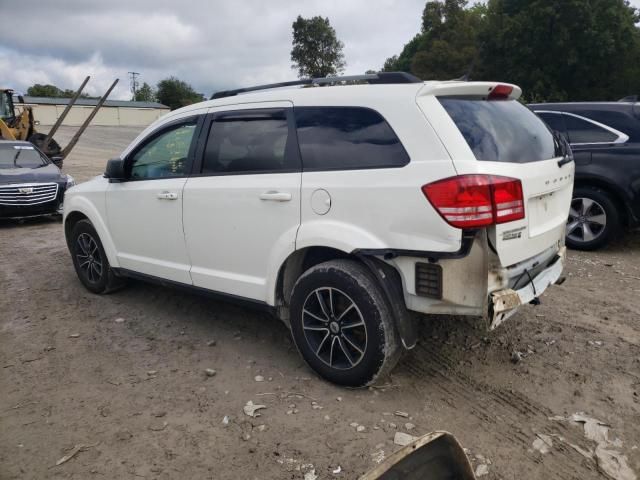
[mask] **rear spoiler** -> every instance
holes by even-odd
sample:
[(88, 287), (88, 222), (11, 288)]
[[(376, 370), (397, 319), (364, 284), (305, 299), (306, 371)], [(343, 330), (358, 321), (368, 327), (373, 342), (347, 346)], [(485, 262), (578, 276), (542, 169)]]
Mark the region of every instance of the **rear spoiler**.
[(417, 97), (429, 95), (442, 96), (468, 96), (479, 97), (489, 99), (503, 99), (516, 100), (522, 95), (522, 90), (518, 86), (511, 84), (495, 82), (477, 82), (452, 81), (448, 82), (425, 82), (425, 85), (418, 91)]

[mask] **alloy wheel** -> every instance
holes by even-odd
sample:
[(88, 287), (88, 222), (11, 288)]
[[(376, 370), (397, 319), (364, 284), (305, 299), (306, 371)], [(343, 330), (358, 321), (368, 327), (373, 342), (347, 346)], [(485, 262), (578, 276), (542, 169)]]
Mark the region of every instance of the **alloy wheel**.
[(363, 316), (355, 303), (347, 294), (335, 288), (323, 287), (312, 291), (305, 300), (302, 311), (302, 325), (306, 341), (317, 358), (332, 368), (343, 370), (351, 369), (362, 361), (367, 347), (367, 331)]
[(605, 231), (607, 218), (604, 208), (597, 202), (589, 198), (577, 197), (572, 200), (567, 226), (567, 236), (575, 242), (582, 243), (590, 242), (596, 240)]
[(81, 233), (77, 238), (76, 242), (77, 246), (76, 256), (79, 268), (87, 280), (92, 283), (96, 283), (101, 280), (103, 272), (103, 264), (99, 248), (95, 239), (89, 233)]

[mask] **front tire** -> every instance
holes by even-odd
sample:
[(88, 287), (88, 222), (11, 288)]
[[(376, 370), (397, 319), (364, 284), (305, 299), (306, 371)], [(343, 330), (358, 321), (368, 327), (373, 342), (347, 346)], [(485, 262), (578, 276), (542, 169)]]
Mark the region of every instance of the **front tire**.
[(398, 361), (401, 352), (397, 333), (388, 301), (378, 282), (364, 266), (352, 260), (333, 260), (318, 265), (306, 271), (297, 281), (292, 291), (290, 313), (292, 335), (297, 348), (308, 365), (322, 377), (336, 384), (353, 387), (367, 386), (389, 373)]
[(79, 220), (72, 228), (69, 246), (77, 276), (86, 289), (93, 293), (100, 294), (108, 293), (122, 286), (124, 281), (117, 277), (110, 266), (104, 249), (97, 233), (89, 220)]
[(574, 191), (567, 227), (566, 238), (566, 244), (571, 248), (579, 250), (594, 250), (602, 247), (608, 243), (619, 230), (620, 226), (620, 215), (614, 201), (604, 191), (591, 187), (577, 187)]

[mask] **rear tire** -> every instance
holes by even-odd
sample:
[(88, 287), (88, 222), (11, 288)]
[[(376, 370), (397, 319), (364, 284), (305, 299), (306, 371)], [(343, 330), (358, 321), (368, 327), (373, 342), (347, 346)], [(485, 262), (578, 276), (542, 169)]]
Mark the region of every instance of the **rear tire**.
[(295, 284), (291, 295), (290, 316), (292, 335), (299, 352), (310, 367), (328, 381), (344, 386), (359, 387), (368, 385), (387, 375), (399, 360), (401, 349), (389, 302), (377, 281), (363, 265), (351, 260), (333, 260), (318, 265), (306, 271)]
[(104, 249), (97, 233), (89, 220), (84, 219), (79, 221), (72, 227), (69, 247), (75, 269), (79, 279), (86, 289), (97, 294), (105, 294), (122, 287), (125, 283), (123, 279), (117, 277), (110, 266)]
[(603, 247), (617, 234), (620, 228), (620, 215), (617, 205), (608, 194), (599, 189), (592, 187), (579, 187), (574, 190), (570, 213), (567, 225), (566, 244), (571, 248), (579, 250), (593, 250)]

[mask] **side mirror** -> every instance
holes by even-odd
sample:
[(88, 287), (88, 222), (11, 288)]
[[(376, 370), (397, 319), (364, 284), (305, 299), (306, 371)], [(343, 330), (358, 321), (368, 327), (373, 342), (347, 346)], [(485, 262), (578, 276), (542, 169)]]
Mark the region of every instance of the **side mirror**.
[(60, 156), (52, 156), (54, 157), (50, 157), (51, 162), (57, 167), (60, 169), (62, 169), (64, 157)]
[(124, 181), (126, 178), (124, 166), (124, 160), (119, 158), (115, 158), (109, 160), (107, 164), (104, 176), (109, 179), (111, 183)]

